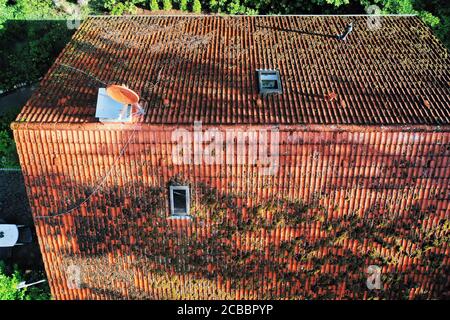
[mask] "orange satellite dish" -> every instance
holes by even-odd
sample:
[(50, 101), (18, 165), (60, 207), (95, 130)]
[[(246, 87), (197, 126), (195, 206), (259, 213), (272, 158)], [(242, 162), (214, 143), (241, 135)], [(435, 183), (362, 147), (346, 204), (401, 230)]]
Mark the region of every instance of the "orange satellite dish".
[(138, 103), (139, 101), (139, 96), (137, 93), (123, 85), (109, 85), (106, 89), (107, 94), (112, 98), (117, 101), (123, 104), (127, 104), (133, 105)]

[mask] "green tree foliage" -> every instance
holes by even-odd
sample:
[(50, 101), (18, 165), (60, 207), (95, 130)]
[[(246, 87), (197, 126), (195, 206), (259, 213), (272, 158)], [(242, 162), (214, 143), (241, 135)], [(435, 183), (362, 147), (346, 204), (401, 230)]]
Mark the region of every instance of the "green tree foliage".
[(209, 0), (207, 3), (205, 0), (204, 6), (209, 9), (210, 12), (224, 13), (233, 14), (255, 14), (259, 13), (259, 9), (261, 8), (261, 4), (266, 3), (270, 3), (270, 1), (258, 0)]
[(0, 32), (3, 28), (3, 26), (6, 21), (11, 18), (12, 14), (11, 6), (7, 6), (7, 1), (9, 0), (0, 0)]
[(172, 10), (172, 4), (171, 0), (163, 0), (163, 9), (167, 11), (170, 10)]
[(382, 14), (417, 14), (428, 25), (434, 29), (436, 33), (447, 46), (450, 47), (450, 7), (445, 0), (320, 0), (302, 1), (280, 0), (203, 0), (202, 3), (211, 12), (235, 14), (353, 14), (360, 14), (365, 13), (367, 8), (371, 5), (375, 5), (379, 7)]
[(360, 0), (362, 5), (366, 7), (373, 4), (377, 5), (381, 8), (381, 13), (390, 14), (416, 14), (421, 17), (423, 21), (432, 27), (438, 26), (439, 22), (439, 18), (434, 15), (430, 12), (423, 10), (417, 10), (421, 2), (425, 2), (422, 0), (418, 1), (410, 0)]
[(0, 31), (4, 28), (4, 23), (8, 20), (36, 20), (41, 19), (52, 18), (60, 15), (57, 10), (53, 4), (52, 0), (18, 0), (13, 2), (6, 0), (0, 0)]
[(17, 286), (20, 282), (20, 275), (16, 270), (12, 275), (8, 276), (4, 273), (4, 264), (0, 260), (0, 300), (24, 300), (25, 296), (25, 292), (22, 290), (17, 290)]
[[(450, 49), (450, 7), (448, 4), (448, 0), (428, 0), (426, 1), (416, 1), (415, 3), (417, 8), (420, 12), (424, 12), (424, 11), (433, 13), (440, 20), (438, 24), (433, 27), (435, 33), (445, 44)], [(422, 19), (426, 19), (426, 17), (422, 17)]]
[(201, 4), (199, 0), (194, 0), (192, 7), (192, 11), (195, 13), (201, 13), (202, 8)]
[(238, 14), (243, 13), (245, 12), (245, 8), (242, 4), (241, 6), (240, 0), (233, 0), (229, 5), (229, 13), (232, 14)]
[[(9, 2), (12, 13), (13, 18), (18, 19), (43, 19), (57, 15), (57, 11), (54, 5), (52, 0), (16, 0), (18, 1)], [(8, 1), (5, 2), (8, 3)]]
[(21, 282), (25, 280), (17, 268), (16, 266), (11, 274), (7, 274), (6, 271), (5, 264), (0, 260), (0, 300), (49, 300), (51, 297), (49, 291), (48, 285), (44, 284), (40, 284), (35, 286), (26, 287), (28, 288), (17, 289), (17, 285)]
[(209, 9), (213, 12), (217, 12), (219, 8), (218, 5), (218, 1), (216, 0), (209, 0)]
[(54, 61), (56, 56), (68, 41), (74, 31), (68, 28), (65, 20), (56, 20), (54, 19), (67, 17), (54, 8), (51, 0), (39, 1), (18, 0), (17, 2), (9, 2), (4, 0), (0, 0), (0, 7), (2, 11), (0, 22), (0, 71), (0, 90), (6, 91), (11, 90), (17, 85), (36, 82), (48, 69)]
[(0, 168), (20, 168), (15, 143), (13, 137), (13, 133), (10, 127), (10, 123), (15, 119), (20, 110), (20, 107), (16, 108), (8, 108), (8, 110), (0, 110)]
[(15, 168), (19, 167), (15, 149), (15, 145), (14, 141), (7, 130), (2, 130), (0, 133), (0, 168)]
[(111, 15), (121, 15), (127, 13), (135, 13), (137, 8), (136, 5), (142, 3), (146, 0), (104, 0), (103, 5), (103, 7), (109, 11)]
[(337, 7), (342, 6), (340, 5), (345, 5), (349, 4), (350, 1), (348, 0), (312, 0), (312, 2), (321, 5), (326, 4), (333, 5)]
[(150, 8), (152, 11), (156, 11), (160, 10), (159, 5), (157, 0), (151, 0), (150, 3)]
[(234, 14), (244, 14), (251, 15), (256, 14), (259, 12), (254, 8), (250, 7), (248, 1), (242, 0), (232, 0), (228, 5), (227, 13)]
[(187, 4), (187, 0), (181, 0), (180, 3), (180, 10), (185, 11), (189, 10), (188, 9)]
[[(16, 84), (35, 82), (46, 72), (63, 46), (68, 41), (74, 30), (69, 30), (65, 25), (64, 21), (56, 22), (50, 19), (68, 17), (66, 13), (56, 7), (52, 0), (0, 0), (0, 45), (2, 49), (0, 53), (0, 90), (11, 90)], [(445, 44), (450, 48), (450, 16), (448, 0), (320, 0), (302, 1), (280, 0), (188, 0), (178, 0), (178, 7), (184, 11), (189, 10), (199, 14), (203, 9), (208, 12), (240, 14), (314, 14), (321, 13), (325, 14), (364, 13), (367, 7), (374, 4), (380, 7), (382, 13), (401, 13), (418, 14), (427, 25), (431, 26)], [(108, 12), (114, 14), (133, 13), (138, 5), (153, 10), (160, 10), (158, 0), (98, 0), (88, 2), (92, 13)], [(163, 4), (166, 11), (172, 1), (164, 0)], [(7, 20), (18, 21), (14, 25)], [(8, 30), (4, 31), (8, 24)], [(14, 42), (14, 46), (9, 45)]]

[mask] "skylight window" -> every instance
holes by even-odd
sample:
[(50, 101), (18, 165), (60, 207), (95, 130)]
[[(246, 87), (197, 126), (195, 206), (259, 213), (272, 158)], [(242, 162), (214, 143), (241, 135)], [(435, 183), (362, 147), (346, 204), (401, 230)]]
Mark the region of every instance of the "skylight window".
[(282, 89), (279, 71), (277, 70), (257, 70), (259, 88), (260, 94), (278, 93), (282, 93)]
[(188, 186), (170, 186), (170, 202), (171, 216), (178, 217), (189, 216), (190, 200), (190, 194)]

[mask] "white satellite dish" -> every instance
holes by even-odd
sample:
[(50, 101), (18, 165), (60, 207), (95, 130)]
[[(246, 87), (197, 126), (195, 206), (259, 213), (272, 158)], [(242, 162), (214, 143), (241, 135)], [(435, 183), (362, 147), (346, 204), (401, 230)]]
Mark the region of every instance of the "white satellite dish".
[(139, 114), (143, 114), (143, 110), (139, 104), (139, 95), (132, 90), (122, 85), (110, 85), (106, 88), (99, 88), (98, 94), (96, 114), (95, 116), (102, 122), (132, 122), (132, 111), (133, 107), (137, 108)]
[(132, 119), (131, 114), (131, 105), (125, 105), (115, 100), (109, 96), (106, 92), (106, 88), (99, 88), (97, 100), (97, 104), (95, 117), (99, 119), (102, 122), (131, 122)]

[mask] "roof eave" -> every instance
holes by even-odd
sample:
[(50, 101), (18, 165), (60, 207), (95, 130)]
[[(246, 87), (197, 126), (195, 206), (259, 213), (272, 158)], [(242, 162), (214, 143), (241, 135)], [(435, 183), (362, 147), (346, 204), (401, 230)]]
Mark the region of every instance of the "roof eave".
[[(277, 124), (272, 124), (202, 124), (203, 128), (215, 128), (227, 130), (232, 129), (246, 129), (251, 128), (255, 129), (262, 128), (276, 128), (281, 131), (299, 131), (318, 132), (325, 131), (348, 132), (374, 132), (378, 131), (385, 132), (450, 132), (450, 124), (438, 125), (370, 125), (340, 124)], [(141, 122), (135, 123), (107, 123), (97, 122), (75, 123), (54, 123), (32, 122), (11, 122), (11, 130), (86, 130), (90, 131), (95, 130), (142, 130), (146, 131), (159, 130), (174, 130), (180, 128), (193, 128), (194, 124), (168, 124), (146, 123)]]

